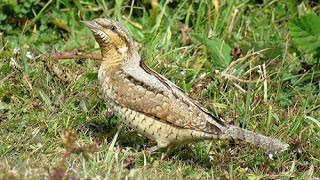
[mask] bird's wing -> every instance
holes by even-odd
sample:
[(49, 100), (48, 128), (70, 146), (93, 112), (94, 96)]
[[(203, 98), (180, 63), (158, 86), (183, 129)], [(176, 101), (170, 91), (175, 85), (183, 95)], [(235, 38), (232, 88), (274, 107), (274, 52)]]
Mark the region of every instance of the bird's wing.
[[(203, 131), (210, 133), (221, 134), (221, 127), (226, 125), (222, 121), (212, 115), (204, 108), (197, 104), (186, 94), (169, 80), (148, 68), (142, 65), (141, 73), (136, 72), (140, 70), (135, 69), (135, 73), (131, 73), (128, 70), (122, 71), (123, 75), (111, 77), (112, 78), (121, 78), (119, 79), (114, 79), (113, 83), (114, 91), (117, 95), (115, 97), (115, 102), (133, 110), (144, 113), (160, 121), (166, 122), (178, 127), (193, 129)], [(156, 88), (154, 84), (162, 85)], [(153, 78), (152, 83), (150, 83), (150, 78)]]

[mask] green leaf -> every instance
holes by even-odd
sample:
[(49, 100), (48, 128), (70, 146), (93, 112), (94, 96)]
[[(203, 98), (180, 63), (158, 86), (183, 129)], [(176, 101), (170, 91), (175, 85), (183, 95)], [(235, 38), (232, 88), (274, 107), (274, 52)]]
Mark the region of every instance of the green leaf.
[(4, 102), (1, 102), (0, 100), (0, 112), (3, 110), (10, 110), (11, 108), (11, 106)]
[(207, 47), (208, 51), (212, 57), (214, 65), (219, 66), (217, 67), (223, 68), (227, 67), (231, 62), (232, 58), (230, 54), (232, 49), (231, 48), (226, 42), (217, 38), (213, 39), (209, 39), (198, 34), (193, 34), (194, 39), (195, 38), (202, 43)]
[(98, 79), (98, 73), (88, 73), (86, 74), (85, 75), (85, 76), (89, 81), (93, 81)]
[(320, 17), (314, 14), (307, 14), (307, 15), (297, 18), (290, 20), (288, 25), (289, 27), (289, 31), (292, 38), (292, 39), (297, 46), (298, 49), (303, 52), (310, 53), (314, 55), (315, 55), (319, 52), (317, 52), (320, 47)]
[(0, 21), (2, 21), (6, 19), (7, 17), (7, 15), (0, 12)]
[(43, 90), (39, 89), (38, 90), (38, 94), (39, 92), (40, 96), (46, 105), (49, 109), (52, 109), (52, 104), (51, 106), (52, 103), (49, 97)]

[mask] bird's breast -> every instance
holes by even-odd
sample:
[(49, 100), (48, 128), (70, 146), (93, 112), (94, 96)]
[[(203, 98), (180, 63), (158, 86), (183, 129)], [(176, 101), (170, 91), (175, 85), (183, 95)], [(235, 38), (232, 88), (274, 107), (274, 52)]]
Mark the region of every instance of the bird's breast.
[(100, 90), (103, 97), (107, 104), (111, 105), (114, 104), (115, 98), (116, 100), (116, 95), (117, 95), (115, 91), (118, 87), (115, 86), (116, 82), (121, 80), (121, 69), (118, 67), (106, 67), (102, 65), (101, 66), (98, 73), (98, 78)]

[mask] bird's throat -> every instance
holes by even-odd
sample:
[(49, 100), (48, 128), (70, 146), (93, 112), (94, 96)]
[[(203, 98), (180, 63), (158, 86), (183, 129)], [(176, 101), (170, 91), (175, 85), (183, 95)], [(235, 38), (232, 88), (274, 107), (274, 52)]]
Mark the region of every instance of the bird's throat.
[(103, 62), (102, 65), (106, 67), (110, 67), (119, 65), (124, 63), (127, 56), (127, 54), (125, 53), (120, 53), (115, 49), (111, 49), (107, 50), (102, 50), (101, 55), (102, 53), (103, 58)]

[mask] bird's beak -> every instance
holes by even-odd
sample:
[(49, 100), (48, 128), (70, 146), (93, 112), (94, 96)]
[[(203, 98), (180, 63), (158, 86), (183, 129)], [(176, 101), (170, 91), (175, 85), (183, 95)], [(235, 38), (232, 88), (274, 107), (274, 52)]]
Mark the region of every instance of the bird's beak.
[(97, 26), (96, 22), (92, 21), (79, 21), (82, 23), (86, 26), (91, 29), (93, 29), (97, 28)]

